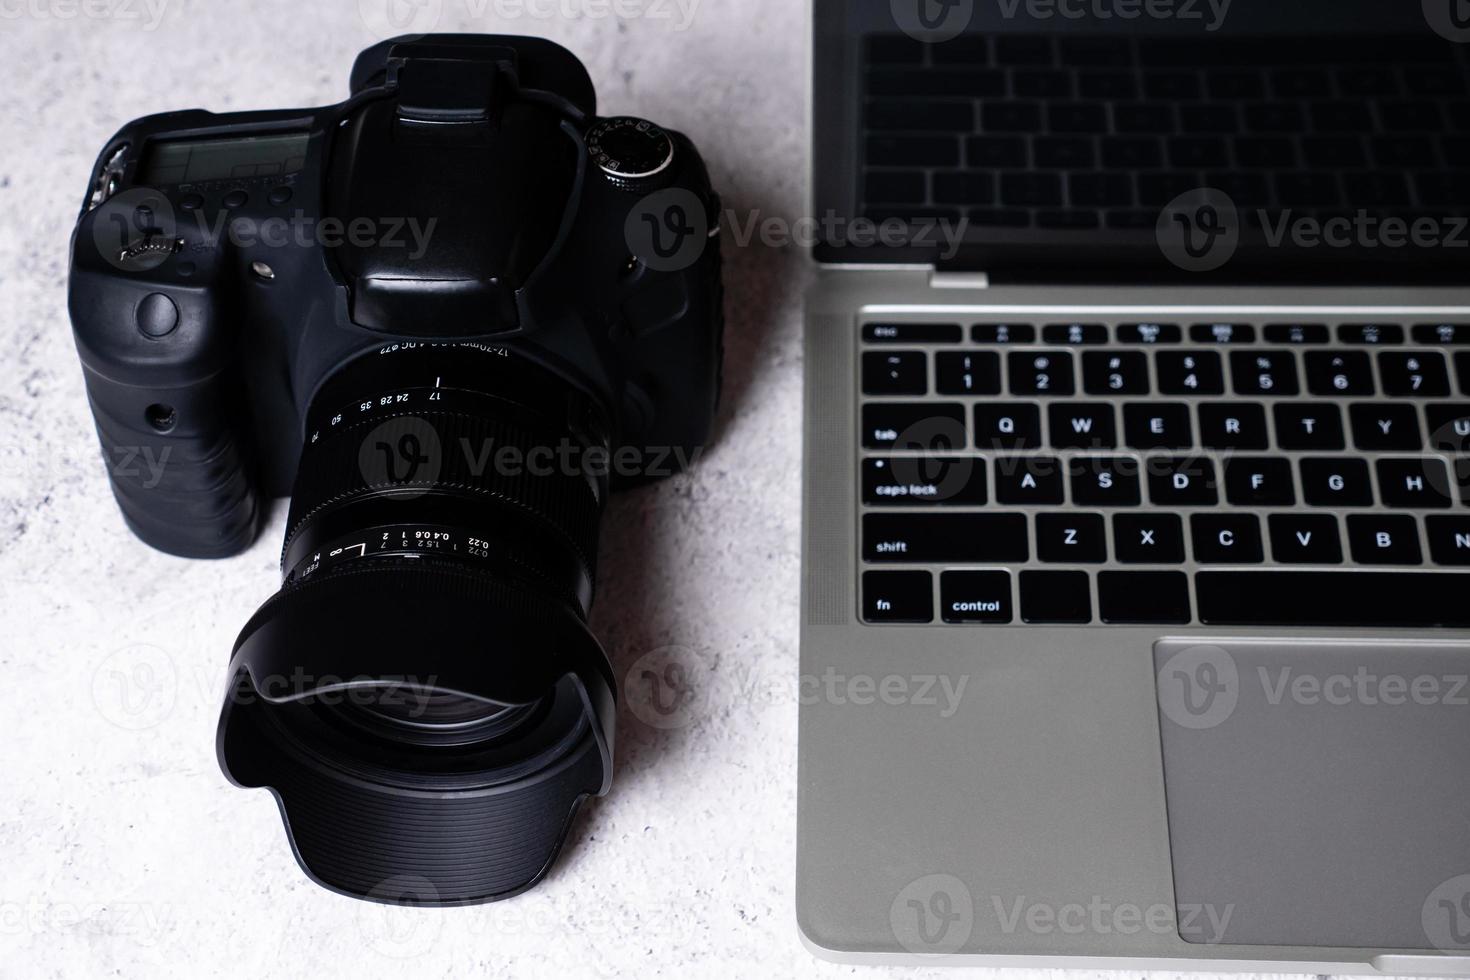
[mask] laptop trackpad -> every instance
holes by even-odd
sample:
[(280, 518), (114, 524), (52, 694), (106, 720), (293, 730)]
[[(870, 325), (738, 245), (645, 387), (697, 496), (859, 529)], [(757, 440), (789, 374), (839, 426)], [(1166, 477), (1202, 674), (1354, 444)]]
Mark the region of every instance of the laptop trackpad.
[(1154, 646), (1174, 877), (1181, 937), (1189, 942), (1458, 950), (1470, 948), (1470, 644), (1236, 640), (1208, 642), (1166, 640)]

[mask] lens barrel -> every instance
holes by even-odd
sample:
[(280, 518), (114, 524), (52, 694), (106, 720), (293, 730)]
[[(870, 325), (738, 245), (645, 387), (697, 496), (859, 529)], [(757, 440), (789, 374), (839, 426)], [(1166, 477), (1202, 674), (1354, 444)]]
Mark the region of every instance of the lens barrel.
[(585, 624), (594, 591), (598, 526), (607, 490), (608, 431), (604, 413), (576, 387), (513, 350), (480, 343), (409, 343), (366, 354), (339, 370), (312, 399), (283, 552), (284, 584), (244, 627), (235, 647), (217, 744), (221, 765), (236, 785), (269, 788), (278, 800), (296, 856), (308, 875), (332, 890), (383, 901), (458, 905), (507, 897), (532, 885), (549, 870), (581, 800), (610, 786), (615, 688), (610, 664)]

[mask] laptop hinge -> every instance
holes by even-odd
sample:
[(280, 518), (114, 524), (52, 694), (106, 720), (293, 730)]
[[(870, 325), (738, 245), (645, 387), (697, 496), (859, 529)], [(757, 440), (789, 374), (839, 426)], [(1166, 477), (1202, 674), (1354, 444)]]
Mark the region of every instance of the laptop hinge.
[(963, 271), (935, 270), (930, 273), (930, 286), (937, 288), (987, 289), (990, 284), (988, 273), (975, 271)]

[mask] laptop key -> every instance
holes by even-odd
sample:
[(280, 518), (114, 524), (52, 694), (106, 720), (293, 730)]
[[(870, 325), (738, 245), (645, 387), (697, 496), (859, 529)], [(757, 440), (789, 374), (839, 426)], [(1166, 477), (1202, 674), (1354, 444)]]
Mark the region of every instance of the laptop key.
[(1289, 460), (1277, 457), (1233, 457), (1224, 463), (1226, 495), (1232, 505), (1252, 507), (1277, 506), (1293, 506), (1296, 498), (1291, 464)]
[(1341, 411), (1335, 404), (1305, 403), (1298, 404), (1278, 403), (1273, 407), (1278, 447), (1287, 450), (1341, 450), (1346, 447)]
[(1370, 515), (1356, 514), (1347, 517), (1347, 532), (1353, 560), (1361, 564), (1417, 565), (1423, 563), (1416, 521), (1411, 516), (1374, 514)]
[(1387, 507), (1440, 509), (1453, 506), (1450, 474), (1443, 461), (1435, 458), (1434, 457), (1379, 459), (1376, 464), (1381, 503)]
[(1014, 616), (1010, 573), (1006, 571), (945, 571), (940, 574), (941, 618), (947, 623), (1003, 624), (1012, 622)]
[(1098, 574), (1099, 609), (1100, 617), (1106, 623), (1139, 624), (1183, 624), (1191, 621), (1188, 578), (1182, 571), (1105, 571)]
[(1038, 560), (1049, 563), (1100, 563), (1106, 560), (1105, 527), (1103, 517), (1097, 514), (1038, 514), (1036, 518), (1036, 547)]
[(1349, 416), (1355, 445), (1358, 449), (1374, 451), (1383, 450), (1418, 450), (1424, 448), (1416, 408), (1410, 404), (1357, 403), (1349, 406)]
[(1145, 395), (1150, 391), (1147, 355), (1140, 351), (1107, 352), (1103, 351), (1086, 351), (1082, 358), (1083, 386), (1085, 393), (1097, 395), (1113, 395), (1120, 394)]
[(1243, 450), (1265, 450), (1268, 446), (1266, 415), (1262, 405), (1249, 403), (1207, 403), (1198, 406), (1201, 444), (1207, 448)]
[(1124, 433), (1127, 444), (1133, 448), (1146, 449), (1186, 449), (1193, 446), (1193, 438), (1189, 407), (1179, 403), (1150, 402), (1146, 403), (1129, 403), (1124, 405)]
[(1222, 361), (1219, 354), (1214, 352), (1159, 351), (1155, 354), (1159, 391), (1167, 395), (1218, 395), (1224, 392)]
[(1027, 570), (1020, 572), (1021, 618), (1028, 623), (1047, 623), (1060, 624), (1089, 623), (1092, 618), (1091, 590), (1088, 573), (1081, 571), (1042, 570)]
[(1077, 456), (1067, 462), (1073, 504), (1080, 506), (1109, 507), (1114, 506), (1137, 506), (1141, 501), (1140, 479), (1137, 461), (1131, 457), (1101, 456)]
[(1070, 352), (1062, 351), (1011, 352), (1007, 358), (1011, 394), (1034, 395), (1072, 395), (1075, 391), (1073, 357)]
[(865, 403), (862, 407), (862, 442), (864, 447), (872, 449), (951, 450), (966, 448), (965, 412), (959, 403)]
[(1384, 392), (1390, 396), (1447, 397), (1450, 393), (1448, 370), (1443, 355), (1437, 352), (1396, 352), (1385, 351), (1378, 354), (1378, 361)]
[(1145, 460), (1150, 502), (1155, 505), (1177, 507), (1208, 506), (1217, 503), (1219, 498), (1214, 463), (1209, 459), (1201, 457), (1157, 456)]
[(1417, 324), (1412, 329), (1413, 338), (1416, 343), (1428, 345), (1457, 345), (1470, 344), (1470, 324), (1441, 323), (1443, 324)]
[(1247, 564), (1263, 562), (1264, 558), (1259, 519), (1253, 514), (1230, 513), (1226, 514), (1196, 514), (1191, 517), (1191, 535), (1195, 561), (1201, 563)]
[(1403, 326), (1396, 324), (1343, 324), (1338, 327), (1338, 341), (1342, 343), (1374, 345), (1400, 344), (1404, 342), (1405, 333)]
[(928, 571), (867, 571), (862, 575), (863, 607), (863, 620), (872, 623), (927, 623), (933, 620), (932, 578)]
[(1440, 565), (1470, 565), (1470, 517), (1431, 516), (1426, 518), (1426, 533), (1432, 559)]
[(1181, 518), (1177, 515), (1157, 513), (1120, 513), (1113, 516), (1114, 550), (1117, 562), (1128, 564), (1182, 564), (1185, 558)]
[(1195, 576), (1201, 622), (1211, 625), (1355, 627), (1470, 627), (1470, 604), (1463, 601), (1470, 584), (1470, 576), (1450, 572), (1284, 571), (1257, 570), (1253, 571), (1204, 571)]
[(1216, 323), (1197, 323), (1190, 326), (1190, 340), (1195, 343), (1212, 343), (1225, 344), (1252, 343), (1257, 339), (1254, 325), (1225, 322)]
[(1001, 390), (1001, 368), (999, 354), (992, 352), (967, 353), (950, 351), (936, 353), (935, 361), (936, 375), (936, 392), (946, 395), (990, 395), (999, 394)]
[(1272, 556), (1276, 562), (1291, 564), (1339, 564), (1344, 560), (1337, 519), (1331, 515), (1319, 514), (1273, 514), (1267, 517)]
[(959, 343), (963, 336), (960, 324), (950, 323), (869, 323), (864, 325), (862, 335), (864, 341), (870, 343), (903, 343), (907, 344), (930, 343)]
[(1064, 484), (1062, 467), (1058, 458), (1043, 456), (998, 457), (995, 461), (996, 501), (1001, 504), (1028, 506), (1037, 505), (1061, 505), (1064, 500)]
[(1108, 330), (1103, 324), (1093, 323), (1055, 323), (1045, 325), (1042, 329), (1043, 343), (1063, 345), (1085, 345), (1106, 344), (1109, 339)]
[(1150, 345), (1179, 343), (1182, 339), (1182, 332), (1179, 325), (1170, 323), (1141, 322), (1120, 324), (1117, 328), (1117, 337), (1120, 342), (1146, 344)]
[(1111, 403), (1082, 403), (1062, 402), (1050, 404), (1048, 410), (1051, 444), (1053, 448), (1068, 448), (1085, 449), (1114, 448), (1117, 443), (1114, 410)]
[(1035, 342), (1036, 332), (1034, 325), (1028, 324), (998, 323), (975, 324), (971, 331), (971, 339), (976, 344), (1029, 344)]
[(1267, 325), (1263, 331), (1263, 336), (1267, 343), (1292, 344), (1323, 344), (1329, 341), (1329, 333), (1326, 325), (1317, 323), (1279, 323)]
[(927, 359), (923, 351), (868, 351), (862, 355), (862, 391), (868, 395), (922, 395), (928, 392), (928, 372)]
[(1311, 351), (1306, 354), (1306, 371), (1308, 387), (1312, 394), (1324, 396), (1357, 395), (1370, 395), (1375, 392), (1371, 366), (1367, 353), (1360, 351)]
[(1458, 376), (1461, 392), (1470, 396), (1470, 352), (1459, 352), (1455, 355), (1456, 372)]
[(863, 502), (868, 505), (905, 506), (924, 505), (977, 506), (987, 503), (986, 463), (982, 460), (967, 456), (902, 456), (898, 457), (871, 457), (863, 459), (861, 466)]
[(1027, 449), (1040, 447), (1042, 443), (1040, 413), (1038, 405), (1026, 403), (1012, 403), (980, 402), (974, 408), (976, 446), (981, 449)]
[(1364, 507), (1373, 505), (1373, 495), (1367, 462), (1360, 459), (1338, 458), (1304, 458), (1300, 462), (1303, 499), (1308, 505), (1331, 507)]
[(1294, 353), (1288, 351), (1234, 351), (1230, 358), (1235, 394), (1264, 396), (1271, 395), (1288, 396), (1297, 394), (1300, 390)]
[(1444, 403), (1425, 406), (1429, 432), (1429, 448), (1439, 451), (1464, 454), (1470, 451), (1470, 403)]
[(1030, 557), (1026, 518), (1022, 514), (999, 513), (930, 513), (866, 513), (862, 520), (863, 559), (870, 562), (949, 563), (1023, 563)]

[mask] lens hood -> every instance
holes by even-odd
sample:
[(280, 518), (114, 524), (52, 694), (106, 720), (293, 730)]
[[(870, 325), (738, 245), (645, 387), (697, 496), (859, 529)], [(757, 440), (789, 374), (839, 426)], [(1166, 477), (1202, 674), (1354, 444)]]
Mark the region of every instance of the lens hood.
[[(285, 586), (246, 625), (235, 645), (217, 739), (218, 761), (236, 786), (268, 788), (277, 799), (297, 861), (313, 880), (339, 893), (386, 902), (445, 905), (477, 903), (509, 897), (537, 883), (550, 869), (583, 798), (605, 793), (611, 784), (615, 686), (609, 661), (576, 610), (513, 579), (429, 558), (382, 558), (337, 565)], [(476, 699), (527, 721), (471, 750), (333, 737), (335, 715), (345, 704), (393, 694), (412, 700), (434, 696)]]

